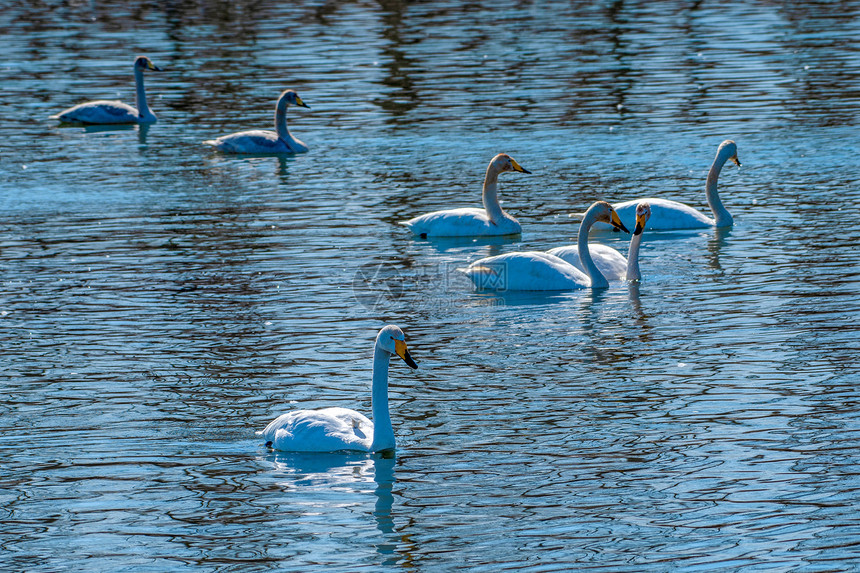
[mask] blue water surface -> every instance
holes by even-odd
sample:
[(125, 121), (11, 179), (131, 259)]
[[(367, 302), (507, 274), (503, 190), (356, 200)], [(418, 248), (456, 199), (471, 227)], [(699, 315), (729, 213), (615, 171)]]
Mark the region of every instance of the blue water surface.
[[(856, 2), (339, 2), (190, 2), (8, 3), (0, 11), (0, 508), (0, 569), (12, 571), (303, 571), (815, 571), (852, 570), (860, 564), (860, 332), (860, 51), (860, 5)], [(725, 166), (720, 178), (721, 197), (736, 221), (730, 229), (644, 235), (641, 285), (614, 284), (604, 292), (478, 293), (456, 269), (487, 255), (571, 244), (579, 227), (569, 216), (596, 201), (665, 196), (707, 211), (703, 185), (718, 144), (735, 139), (743, 167)], [(274, 453), (253, 434), (286, 410), (341, 405), (369, 413), (372, 346), (377, 330), (388, 322), (402, 326), (420, 370), (392, 363), (390, 396), (398, 447), (396, 458)], [(481, 182), (490, 158), (507, 151), (533, 175), (502, 174), (500, 198), (525, 229), (520, 238), (491, 241), (415, 240), (396, 222), (434, 209), (480, 205)], [(160, 121), (149, 128), (59, 127), (49, 116), (86, 99), (133, 99), (132, 60), (143, 53), (166, 71), (145, 75), (150, 104)], [(234, 157), (215, 154), (201, 141), (245, 129), (271, 129), (275, 100), (286, 87), (295, 89), (312, 109), (289, 109), (290, 128), (311, 150), (295, 157)], [(593, 238), (626, 251), (627, 236), (604, 233)]]

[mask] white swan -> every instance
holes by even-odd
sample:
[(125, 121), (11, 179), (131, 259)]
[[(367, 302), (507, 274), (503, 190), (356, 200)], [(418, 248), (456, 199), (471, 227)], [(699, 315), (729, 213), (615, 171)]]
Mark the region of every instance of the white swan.
[(584, 272), (555, 255), (537, 251), (517, 252), (484, 258), (474, 262), (467, 269), (459, 269), (467, 275), (478, 288), (485, 289), (515, 291), (544, 291), (567, 290), (583, 288), (608, 288), (608, 282), (592, 259), (587, 241), (590, 227), (597, 221), (605, 222), (620, 230), (629, 232), (620, 220), (611, 205), (600, 200), (591, 206), (585, 214), (578, 233), (578, 239)]
[[(636, 206), (641, 202), (649, 202), (653, 213), (646, 230), (678, 230), (733, 226), (733, 218), (724, 206), (718, 194), (717, 185), (719, 174), (726, 161), (730, 160), (740, 167), (740, 162), (737, 155), (737, 147), (734, 141), (726, 140), (721, 143), (706, 180), (706, 198), (714, 217), (713, 219), (685, 204), (674, 201), (656, 198), (642, 198), (613, 205), (622, 221), (632, 225), (635, 217)], [(599, 225), (594, 228), (608, 230), (607, 226)]]
[(143, 77), (144, 70), (161, 71), (146, 56), (137, 56), (134, 62), (134, 68), (137, 109), (120, 101), (97, 100), (76, 105), (50, 117), (65, 123), (98, 124), (110, 124), (155, 123), (157, 119), (154, 113), (149, 109), (146, 99)]
[(388, 408), (388, 372), (390, 356), (398, 355), (414, 370), (417, 365), (407, 350), (404, 333), (397, 326), (389, 325), (379, 331), (375, 345), (372, 378), (372, 421), (362, 414), (350, 409), (335, 407), (316, 410), (298, 410), (281, 415), (255, 434), (262, 436), (267, 446), (277, 450), (297, 452), (328, 452), (345, 451), (376, 452), (395, 449), (395, 439)]
[[(626, 258), (617, 250), (609, 246), (597, 244), (588, 245), (588, 249), (593, 260), (603, 276), (610, 281), (617, 281), (621, 280), (636, 281), (641, 280), (641, 274), (639, 266), (639, 251), (643, 231), (651, 214), (650, 204), (641, 201), (637, 206), (636, 211), (635, 227), (630, 243), (628, 254)], [(579, 244), (553, 248), (546, 252), (564, 260), (580, 270), (586, 271), (579, 255)]]
[(441, 237), (467, 237), (517, 234), (523, 232), (517, 220), (502, 209), (497, 196), (498, 175), (503, 172), (514, 171), (531, 174), (508, 155), (503, 153), (495, 156), (489, 163), (484, 180), (482, 197), (484, 209), (462, 208), (432, 212), (398, 223), (406, 226), (415, 234), (422, 238)]
[(205, 140), (204, 144), (211, 145), (220, 151), (228, 153), (247, 154), (266, 154), (301, 153), (309, 151), (307, 146), (292, 135), (287, 126), (287, 109), (289, 105), (295, 105), (311, 109), (302, 100), (294, 90), (289, 89), (282, 92), (276, 104), (275, 119), (275, 131), (254, 130), (234, 133), (211, 140)]

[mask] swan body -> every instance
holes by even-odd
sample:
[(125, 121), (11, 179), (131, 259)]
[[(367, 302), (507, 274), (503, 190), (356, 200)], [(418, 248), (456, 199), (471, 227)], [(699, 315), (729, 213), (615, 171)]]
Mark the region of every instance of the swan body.
[(489, 163), (484, 180), (482, 198), (484, 209), (462, 208), (431, 212), (399, 223), (410, 229), (413, 234), (423, 238), (442, 237), (473, 237), (517, 234), (522, 232), (519, 222), (512, 216), (503, 210), (498, 199), (498, 177), (500, 173), (511, 171), (530, 173), (507, 154), (502, 153), (495, 156)]
[(146, 99), (143, 78), (143, 70), (162, 71), (145, 56), (139, 56), (135, 59), (134, 66), (136, 93), (136, 108), (119, 101), (100, 100), (87, 102), (69, 108), (51, 117), (65, 123), (96, 124), (113, 124), (154, 123), (158, 120), (154, 113), (149, 109)]
[[(626, 274), (627, 258), (617, 250), (606, 245), (596, 244), (591, 244), (588, 248), (595, 263), (603, 276), (609, 281), (622, 280)], [(579, 254), (578, 245), (569, 245), (550, 249), (547, 253), (560, 258), (584, 273), (584, 269)]]
[(255, 432), (265, 440), (267, 446), (277, 450), (296, 452), (334, 452), (341, 451), (376, 452), (395, 449), (395, 439), (388, 408), (388, 372), (390, 356), (400, 356), (414, 370), (417, 365), (407, 350), (404, 334), (400, 328), (390, 325), (379, 331), (375, 346), (372, 379), (372, 421), (359, 412), (347, 408), (335, 407), (313, 410), (301, 410), (285, 413), (268, 424), (264, 430)]
[(308, 148), (304, 143), (292, 136), (287, 126), (286, 116), (289, 105), (295, 105), (311, 109), (303, 101), (294, 90), (285, 90), (280, 96), (276, 104), (275, 119), (275, 131), (255, 130), (239, 132), (202, 142), (222, 152), (241, 154), (271, 154), (300, 153), (307, 152)]
[(584, 288), (605, 288), (609, 284), (591, 257), (587, 241), (589, 228), (597, 221), (604, 221), (616, 228), (628, 232), (610, 205), (602, 200), (593, 204), (586, 213), (580, 227), (578, 238), (584, 271), (577, 268), (561, 258), (549, 253), (532, 251), (511, 253), (480, 259), (461, 271), (469, 277), (477, 288), (507, 291), (547, 291), (570, 290)]
[[(637, 199), (613, 205), (623, 223), (630, 225), (634, 224), (636, 208), (639, 203), (646, 202), (650, 205), (652, 213), (646, 230), (683, 230), (733, 226), (733, 218), (723, 204), (719, 196), (717, 186), (719, 175), (724, 164), (730, 160), (738, 166), (741, 166), (735, 141), (727, 140), (720, 144), (706, 180), (706, 199), (715, 218), (709, 217), (701, 212), (683, 203), (659, 198), (651, 198)], [(594, 228), (605, 230), (610, 229), (605, 225), (598, 225)]]
[[(588, 245), (588, 249), (597, 267), (607, 280), (612, 281), (629, 280), (627, 281), (641, 280), (638, 257), (643, 231), (651, 215), (651, 206), (646, 202), (641, 200), (636, 209), (635, 227), (627, 257), (612, 247), (598, 244)], [(583, 272), (585, 269), (579, 254), (579, 244), (553, 248), (547, 252), (562, 259)]]

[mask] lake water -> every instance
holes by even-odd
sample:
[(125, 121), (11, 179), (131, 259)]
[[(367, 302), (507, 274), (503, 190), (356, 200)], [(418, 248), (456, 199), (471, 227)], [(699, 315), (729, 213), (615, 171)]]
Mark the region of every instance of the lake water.
[[(847, 570), (860, 566), (860, 209), (860, 6), (855, 2), (297, 2), (6, 3), (0, 17), (0, 322), (0, 569), (14, 571), (171, 571), (175, 570), (436, 571)], [(454, 269), (486, 255), (570, 244), (578, 227), (568, 215), (593, 203), (662, 195), (706, 210), (703, 181), (722, 140), (735, 139), (743, 166), (724, 168), (719, 189), (736, 222), (732, 229), (644, 235), (641, 285), (557, 294), (481, 293)], [(398, 446), (396, 459), (270, 453), (253, 433), (288, 408), (342, 405), (368, 412), (372, 340), (386, 322), (402, 326), (419, 370), (391, 363), (391, 406)], [(504, 150), (534, 174), (503, 174), (500, 196), (525, 229), (516, 240), (488, 242), (415, 241), (395, 222), (433, 209), (480, 205), (481, 182), (490, 157)], [(141, 52), (165, 71), (146, 75), (148, 96), (159, 122), (148, 129), (58, 127), (48, 116), (88, 98), (134, 100), (131, 61)], [(215, 154), (200, 142), (232, 131), (271, 127), (275, 99), (289, 86), (312, 107), (289, 110), (290, 128), (311, 150), (297, 157), (232, 157)], [(626, 250), (626, 237), (606, 233), (593, 238)]]

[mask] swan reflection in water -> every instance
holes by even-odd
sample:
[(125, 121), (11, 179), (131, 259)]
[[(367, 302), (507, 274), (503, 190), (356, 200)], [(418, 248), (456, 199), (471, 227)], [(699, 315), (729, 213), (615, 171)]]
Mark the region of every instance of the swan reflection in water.
[[(340, 492), (366, 497), (371, 491), (375, 497), (372, 513), (376, 529), (385, 536), (376, 542), (376, 549), (379, 554), (386, 556), (386, 562), (395, 563), (402, 558), (404, 538), (398, 535), (393, 514), (396, 458), (393, 453), (384, 452), (370, 455), (358, 453), (306, 453), (269, 450), (262, 459), (271, 463), (273, 471), (291, 479), (287, 480), (281, 479), (278, 483), (287, 491), (301, 491), (303, 503), (317, 513), (325, 506), (331, 507), (330, 497), (325, 496), (315, 499), (307, 493), (313, 491)], [(346, 496), (339, 496), (339, 506)]]

